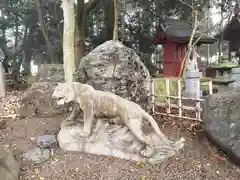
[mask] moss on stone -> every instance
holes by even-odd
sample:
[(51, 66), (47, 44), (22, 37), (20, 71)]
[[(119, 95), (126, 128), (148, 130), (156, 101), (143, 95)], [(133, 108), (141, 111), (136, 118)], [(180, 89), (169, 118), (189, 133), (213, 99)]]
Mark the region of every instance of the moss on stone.
[(239, 65), (229, 62), (225, 62), (223, 63), (219, 63), (211, 67), (216, 68), (232, 68), (239, 67)]

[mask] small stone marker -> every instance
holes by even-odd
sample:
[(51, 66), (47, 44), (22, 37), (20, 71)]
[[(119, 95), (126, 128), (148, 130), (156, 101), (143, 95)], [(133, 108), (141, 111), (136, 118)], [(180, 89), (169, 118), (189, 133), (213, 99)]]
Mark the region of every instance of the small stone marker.
[(50, 150), (46, 149), (34, 148), (36, 149), (33, 149), (23, 154), (23, 157), (30, 161), (31, 162), (35, 164), (40, 164), (48, 160), (50, 156)]
[(56, 139), (54, 135), (41, 135), (43, 136), (39, 136), (37, 140), (37, 146), (40, 148), (44, 148), (53, 149), (57, 148), (58, 144)]

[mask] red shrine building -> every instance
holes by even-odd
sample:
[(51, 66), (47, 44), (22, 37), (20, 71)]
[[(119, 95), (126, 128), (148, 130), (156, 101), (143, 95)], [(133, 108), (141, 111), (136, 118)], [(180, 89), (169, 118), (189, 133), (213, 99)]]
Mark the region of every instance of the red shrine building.
[[(187, 51), (187, 48), (189, 40), (191, 36), (192, 30), (192, 25), (190, 22), (181, 20), (171, 19), (160, 19), (157, 25), (156, 36), (153, 43), (156, 45), (162, 45), (163, 47), (163, 75), (166, 77), (178, 77), (180, 72), (181, 66), (181, 64)], [(197, 47), (198, 47), (202, 44), (211, 44), (217, 41), (214, 37), (208, 36), (204, 34), (198, 42), (197, 45), (196, 50), (197, 52)], [(195, 40), (196, 40), (200, 37), (201, 33), (195, 33), (194, 41)]]

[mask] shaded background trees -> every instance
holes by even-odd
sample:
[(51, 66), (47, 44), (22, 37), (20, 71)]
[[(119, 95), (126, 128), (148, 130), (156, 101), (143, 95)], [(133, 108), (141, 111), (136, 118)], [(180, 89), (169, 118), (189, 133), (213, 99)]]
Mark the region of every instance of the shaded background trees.
[[(7, 72), (10, 66), (11, 71), (19, 72), (22, 68), (27, 75), (30, 71), (30, 65), (33, 63), (37, 65), (44, 63), (63, 63), (62, 45), (63, 27), (63, 15), (60, 0), (4, 0), (0, 5), (0, 47), (3, 51), (5, 55), (3, 62), (4, 69)], [(128, 46), (134, 48), (141, 57), (142, 61), (146, 64), (150, 71), (155, 68), (153, 65), (154, 60), (161, 61), (161, 47), (151, 45), (155, 35), (155, 29), (159, 18), (168, 17), (173, 17), (187, 20), (191, 20), (191, 9), (178, 0), (121, 0), (120, 11), (121, 15), (119, 31), (119, 40)], [(114, 4), (112, 0), (90, 0), (86, 2), (83, 0), (77, 0), (75, 7), (76, 16), (75, 39), (75, 61), (77, 66), (82, 57), (92, 49), (98, 45), (108, 40), (112, 39), (114, 26)], [(213, 6), (218, 6), (220, 0), (186, 0), (185, 2), (197, 6), (203, 18), (206, 14), (209, 3)], [(228, 9), (232, 1), (224, 0), (224, 9)], [(206, 54), (206, 49), (202, 48), (202, 55)], [(212, 55), (217, 51), (212, 49)]]

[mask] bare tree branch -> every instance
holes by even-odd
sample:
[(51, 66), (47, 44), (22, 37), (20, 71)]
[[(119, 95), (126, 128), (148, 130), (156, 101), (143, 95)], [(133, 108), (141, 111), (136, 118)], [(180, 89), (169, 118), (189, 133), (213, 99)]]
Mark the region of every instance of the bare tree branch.
[(198, 27), (198, 13), (193, 6), (189, 4), (182, 0), (178, 0), (181, 2), (191, 8), (194, 16), (194, 25), (190, 38), (188, 45), (188, 49), (181, 64), (180, 72), (179, 73), (178, 77), (181, 77), (185, 71), (188, 63), (188, 60), (192, 51), (192, 46), (193, 48), (192, 44), (196, 31)]
[(186, 5), (192, 9), (194, 11), (195, 11), (194, 7), (182, 0), (179, 0), (180, 2)]
[(44, 38), (46, 42), (48, 51), (50, 56), (51, 62), (53, 62), (53, 58), (52, 45), (49, 39), (48, 33), (47, 29), (46, 24), (44, 21), (44, 19), (41, 11), (40, 2), (39, 0), (35, 0), (37, 13), (38, 13), (38, 18), (40, 25), (40, 31), (41, 31)]
[(187, 53), (186, 53), (182, 63), (181, 64), (181, 68), (179, 73), (179, 77), (181, 77), (186, 70), (189, 58), (192, 51), (193, 46), (192, 44), (196, 31), (198, 27), (198, 21), (197, 16), (198, 18), (198, 13), (193, 7), (194, 19), (194, 25), (191, 35), (188, 45), (188, 49)]
[(193, 44), (194, 47), (199, 41), (202, 37), (203, 35), (211, 31), (212, 29), (220, 24), (221, 24), (222, 21), (228, 18), (229, 21), (230, 18), (228, 17), (231, 17), (232, 13), (229, 14), (229, 15), (225, 17), (213, 26), (206, 30), (202, 32), (198, 38), (197, 38)]
[[(191, 35), (188, 45), (188, 49), (186, 53), (182, 62), (181, 67), (179, 74), (179, 77), (181, 77), (186, 70), (187, 64), (188, 66), (188, 61), (193, 48), (199, 41), (205, 33), (209, 32), (212, 29), (223, 21), (224, 19), (229, 18), (230, 20), (230, 17), (226, 16), (225, 18), (221, 19), (221, 21), (210, 28), (202, 32), (199, 37), (195, 40), (194, 41), (194, 37), (196, 33), (196, 31), (200, 24), (201, 24), (210, 17), (203, 18), (198, 24), (198, 21), (197, 16), (198, 16), (197, 12), (192, 5), (189, 4), (182, 0), (178, 0), (181, 2), (191, 8), (193, 12), (194, 16), (194, 26)], [(231, 17), (231, 12), (230, 15)]]

